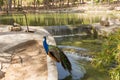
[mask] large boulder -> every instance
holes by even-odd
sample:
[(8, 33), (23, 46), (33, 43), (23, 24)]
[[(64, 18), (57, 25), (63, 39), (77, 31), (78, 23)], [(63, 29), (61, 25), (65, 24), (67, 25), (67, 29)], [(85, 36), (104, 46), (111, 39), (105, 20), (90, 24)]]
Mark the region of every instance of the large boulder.
[[(0, 62), (1, 70), (2, 74), (0, 74), (1, 78), (1, 80), (57, 80), (58, 78), (57, 69), (55, 63), (50, 59), (48, 60), (46, 55), (42, 46), (42, 40), (44, 35), (49, 35), (49, 42), (55, 44), (55, 42), (54, 40), (45, 29), (41, 28), (39, 28), (33, 27), (29, 29), (35, 30), (35, 33), (17, 32), (10, 32), (6, 30), (8, 28), (6, 27), (2, 28), (1, 26), (0, 31), (3, 31), (0, 34)], [(48, 68), (48, 63), (51, 64)], [(50, 79), (51, 75), (54, 78)], [(50, 67), (52, 69), (47, 69)], [(3, 74), (4, 73), (6, 74)]]

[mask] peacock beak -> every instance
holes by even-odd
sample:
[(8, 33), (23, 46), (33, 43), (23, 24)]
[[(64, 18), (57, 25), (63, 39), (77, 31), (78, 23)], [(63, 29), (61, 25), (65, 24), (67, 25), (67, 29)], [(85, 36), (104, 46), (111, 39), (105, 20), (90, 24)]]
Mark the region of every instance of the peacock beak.
[(48, 36), (49, 35), (44, 35), (43, 38), (47, 38)]

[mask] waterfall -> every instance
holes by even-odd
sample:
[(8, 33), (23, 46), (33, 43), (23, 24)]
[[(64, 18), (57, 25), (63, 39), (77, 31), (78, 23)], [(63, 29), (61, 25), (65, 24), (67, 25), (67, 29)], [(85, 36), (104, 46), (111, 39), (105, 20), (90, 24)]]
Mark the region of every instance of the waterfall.
[(72, 46), (68, 46), (60, 45), (57, 47), (61, 48), (72, 49), (79, 50), (86, 51), (88, 50), (83, 48)]
[[(55, 64), (57, 65), (58, 72), (59, 80), (62, 80), (67, 77), (72, 77), (72, 80), (80, 80), (83, 76), (84, 78), (84, 76), (86, 72), (85, 68), (78, 62), (78, 60), (91, 61), (92, 61), (92, 58), (88, 56), (83, 56), (78, 53), (66, 51), (64, 51), (64, 52), (70, 61), (72, 65), (72, 75), (70, 76), (69, 72), (65, 70), (64, 69), (61, 65), (60, 63)], [(79, 50), (83, 50), (84, 51), (87, 49), (72, 46), (58, 46), (61, 48), (73, 48)], [(66, 80), (68, 80), (67, 78)]]
[[(88, 57), (84, 57), (84, 58), (78, 55), (67, 52), (65, 52), (65, 53), (70, 61), (72, 65), (72, 76), (71, 74), (72, 80), (80, 80), (80, 78), (84, 77), (84, 75), (86, 72), (85, 68), (79, 63), (78, 62), (77, 60), (81, 60), (81, 59), (89, 61), (87, 60), (91, 60), (92, 59)], [(65, 70), (64, 69), (61, 65), (60, 63), (55, 64), (57, 65), (58, 72), (59, 80), (61, 80), (69, 76), (70, 76), (69, 72)]]

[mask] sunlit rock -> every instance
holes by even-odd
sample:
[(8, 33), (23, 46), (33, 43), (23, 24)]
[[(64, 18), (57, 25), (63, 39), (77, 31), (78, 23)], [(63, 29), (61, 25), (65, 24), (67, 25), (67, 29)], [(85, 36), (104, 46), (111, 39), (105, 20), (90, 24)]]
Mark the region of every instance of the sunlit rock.
[(101, 22), (100, 20), (100, 25), (103, 26), (109, 26), (110, 24), (107, 18), (106, 17), (102, 17)]

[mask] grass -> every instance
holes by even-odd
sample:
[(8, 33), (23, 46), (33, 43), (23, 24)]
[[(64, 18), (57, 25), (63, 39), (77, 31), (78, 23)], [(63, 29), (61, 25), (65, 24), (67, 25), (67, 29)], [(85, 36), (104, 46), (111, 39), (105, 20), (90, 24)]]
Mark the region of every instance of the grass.
[(83, 79), (80, 80), (110, 80), (110, 78), (106, 71), (102, 70), (103, 69), (98, 69), (93, 65), (89, 62), (81, 61), (79, 62), (85, 67), (86, 71), (86, 73)]

